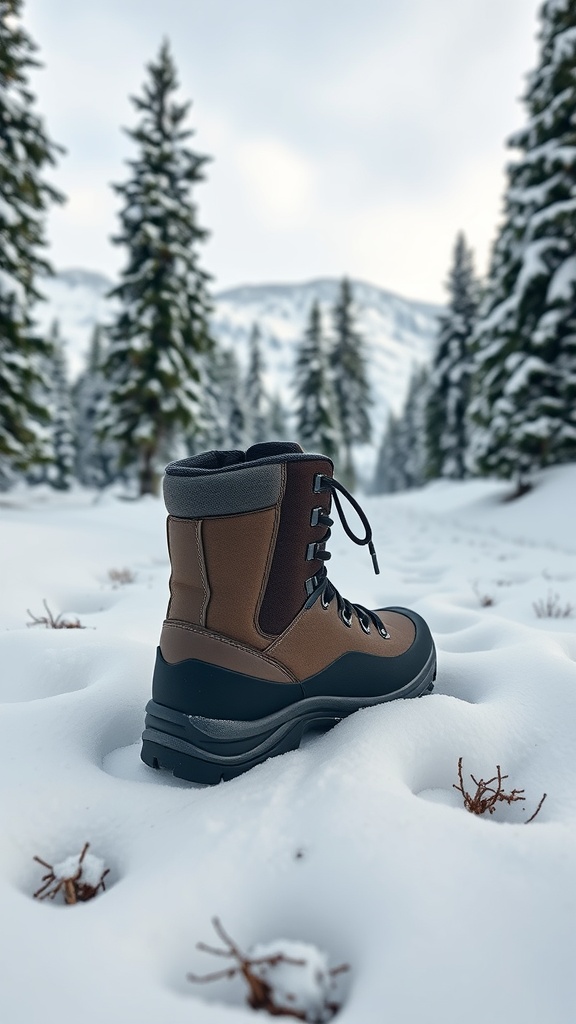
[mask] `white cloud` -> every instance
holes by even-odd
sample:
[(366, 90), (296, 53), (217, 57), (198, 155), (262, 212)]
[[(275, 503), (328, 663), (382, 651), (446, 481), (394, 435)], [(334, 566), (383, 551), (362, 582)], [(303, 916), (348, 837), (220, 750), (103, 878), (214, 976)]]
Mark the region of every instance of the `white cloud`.
[(276, 229), (292, 229), (306, 225), (312, 211), (317, 180), (317, 172), (312, 162), (278, 139), (262, 138), (240, 143), (235, 150), (236, 163), (245, 185), (252, 215)]
[(78, 265), (109, 271), (124, 257), (108, 240), (117, 229), (116, 202), (108, 183), (125, 180), (131, 144), (119, 128), (134, 125), (137, 116), (127, 96), (141, 93), (145, 63), (154, 58), (163, 35), (170, 37), (183, 86), (181, 98), (192, 98), (193, 147), (214, 157), (196, 197), (201, 224), (213, 234), (206, 250), (207, 267), (226, 287), (242, 281), (293, 280), (346, 272), (414, 296), (441, 300), (455, 232), (463, 228), (483, 265), (500, 214), (506, 135), (524, 122), (524, 113), (515, 99), (523, 90), (523, 75), (534, 63), (535, 0), (482, 0), (481, 4), (450, 0), (405, 0), (362, 0), (312, 4), (307, 0), (193, 0), (164, 0), (161, 6), (149, 0), (103, 0), (87, 9), (73, 0), (26, 0), (25, 19), (47, 66), (33, 76), (40, 109), (54, 138), (69, 150), (47, 177), (70, 196), (68, 207), (49, 216), (55, 264)]
[[(359, 277), (384, 283), (386, 287), (411, 297), (445, 301), (444, 283), (446, 279), (457, 232), (463, 230), (475, 252), (477, 269), (484, 273), (487, 268), (490, 248), (494, 235), (494, 220), (486, 218), (485, 210), (498, 211), (505, 181), (500, 163), (494, 158), (484, 163), (475, 163), (463, 168), (457, 186), (438, 194), (436, 204), (430, 204), (427, 197), (419, 201), (414, 199), (387, 203), (372, 203), (349, 213), (342, 230), (327, 238), (342, 259), (344, 268)], [(431, 288), (430, 267), (437, 267), (438, 278)]]

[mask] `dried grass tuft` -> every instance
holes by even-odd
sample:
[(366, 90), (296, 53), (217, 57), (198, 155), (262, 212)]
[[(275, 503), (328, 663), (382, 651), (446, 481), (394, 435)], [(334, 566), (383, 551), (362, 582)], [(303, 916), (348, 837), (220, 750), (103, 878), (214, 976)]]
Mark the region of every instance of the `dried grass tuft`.
[[(282, 953), (253, 959), (243, 952), (225, 930), (219, 918), (215, 917), (211, 921), (218, 936), (224, 944), (224, 948), (214, 947), (201, 942), (197, 944), (197, 948), (214, 956), (232, 960), (232, 965), (221, 970), (204, 975), (187, 974), (187, 980), (196, 983), (203, 983), (232, 978), (240, 974), (244, 979), (248, 987), (247, 1001), (249, 1006), (255, 1010), (266, 1010), (270, 1015), (290, 1017), (303, 1021), (311, 1020), (304, 1011), (293, 1006), (279, 1005), (276, 999), (273, 986), (259, 975), (253, 968), (274, 967), (280, 964), (287, 964), (304, 967), (307, 961), (290, 957)], [(324, 1010), (329, 1016), (323, 1015), (321, 1020), (329, 1020), (340, 1008), (340, 1004), (330, 1002), (325, 1005)], [(329, 971), (330, 978), (349, 970), (349, 965), (343, 964)]]
[[(509, 777), (502, 774), (500, 766), (496, 766), (497, 775), (486, 781), (482, 779), (478, 780), (472, 775), (469, 776), (476, 787), (476, 792), (472, 794), (466, 790), (463, 778), (463, 760), (461, 756), (458, 761), (458, 785), (452, 784), (454, 788), (462, 795), (465, 808), (471, 813), (478, 815), (482, 815), (486, 813), (493, 814), (498, 803), (503, 802), (509, 805), (513, 803), (525, 801), (524, 789), (516, 789), (506, 792), (503, 787), (503, 782)], [(525, 823), (532, 822), (539, 812), (548, 794), (544, 793), (535, 811)]]
[(26, 610), (32, 621), (28, 622), (27, 626), (32, 627), (38, 625), (43, 625), (48, 629), (86, 629), (77, 618), (73, 620), (63, 618), (61, 613), (55, 617), (44, 599), (43, 603), (46, 611), (46, 615), (36, 616), (28, 609)]

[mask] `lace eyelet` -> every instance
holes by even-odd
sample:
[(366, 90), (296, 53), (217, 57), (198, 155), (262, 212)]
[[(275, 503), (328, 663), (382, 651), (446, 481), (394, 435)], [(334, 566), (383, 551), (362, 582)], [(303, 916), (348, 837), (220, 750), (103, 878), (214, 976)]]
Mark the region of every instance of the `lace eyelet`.
[(378, 631), (380, 635), (383, 639), (390, 639), (390, 635), (386, 628), (387, 627), (378, 627)]
[(321, 604), (323, 609), (326, 610), (330, 607), (329, 606), (330, 602), (325, 600), (325, 592), (323, 592), (321, 596)]
[(352, 612), (349, 617), (346, 616), (345, 609), (342, 609), (340, 615), (342, 620), (347, 627), (351, 629), (352, 623)]
[(320, 517), (325, 514), (325, 510), (322, 506), (313, 508), (311, 512), (311, 516), (310, 525), (314, 527), (318, 526), (320, 522)]
[(369, 635), (371, 634), (371, 630), (369, 621), (365, 621), (364, 617), (360, 617), (359, 619), (361, 627), (365, 634)]
[(305, 587), (306, 593), (310, 598), (314, 591), (319, 585), (320, 581), (316, 575), (315, 575), (305, 580)]

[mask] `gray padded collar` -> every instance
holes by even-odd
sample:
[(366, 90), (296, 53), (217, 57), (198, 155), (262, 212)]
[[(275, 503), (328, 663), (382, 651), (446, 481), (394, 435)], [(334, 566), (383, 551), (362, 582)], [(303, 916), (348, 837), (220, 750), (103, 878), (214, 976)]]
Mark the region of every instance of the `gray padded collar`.
[(275, 463), (244, 465), (239, 473), (224, 469), (199, 475), (176, 475), (166, 472), (163, 485), (165, 502), (169, 515), (181, 518), (200, 518), (238, 514), (271, 507), (279, 500), (282, 483), (282, 460)]

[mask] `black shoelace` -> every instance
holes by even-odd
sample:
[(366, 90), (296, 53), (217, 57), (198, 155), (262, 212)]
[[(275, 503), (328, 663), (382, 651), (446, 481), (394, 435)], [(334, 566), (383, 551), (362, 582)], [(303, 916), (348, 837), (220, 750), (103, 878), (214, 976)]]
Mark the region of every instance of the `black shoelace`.
[[(348, 537), (359, 546), (367, 545), (371, 556), (375, 574), (379, 574), (379, 568), (370, 524), (363, 510), (356, 500), (343, 485), (333, 478), (318, 473), (314, 480), (314, 492), (330, 491), (342, 525)], [(342, 596), (328, 578), (326, 566), (324, 564), (321, 570), (306, 583), (310, 593), (305, 607), (311, 607), (319, 598), (325, 610), (335, 597), (340, 617), (347, 627), (351, 627), (353, 613), (357, 614), (361, 627), (365, 633), (370, 634), (372, 623), (383, 638), (388, 639), (390, 635), (379, 616), (373, 611), (360, 604), (350, 602)], [(310, 556), (325, 562), (331, 558), (331, 553), (325, 550), (325, 544), (329, 539), (334, 521), (322, 508), (313, 511), (313, 525), (321, 525), (327, 528), (322, 540), (315, 543)], [(338, 492), (344, 495), (354, 508), (364, 527), (365, 537), (358, 537), (352, 530), (347, 520), (339, 497)]]

